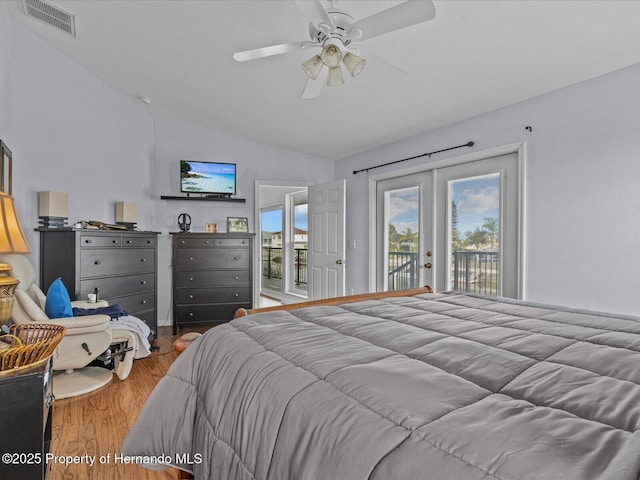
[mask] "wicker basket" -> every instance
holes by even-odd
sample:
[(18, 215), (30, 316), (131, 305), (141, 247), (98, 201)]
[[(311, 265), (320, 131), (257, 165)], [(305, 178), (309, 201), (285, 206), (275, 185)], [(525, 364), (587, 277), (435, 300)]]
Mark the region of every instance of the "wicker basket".
[(50, 358), (66, 332), (66, 327), (53, 324), (36, 323), (38, 324), (26, 324), (10, 325), (10, 334), (0, 336), (0, 340), (4, 345), (5, 349), (0, 349), (0, 377), (20, 373), (24, 373), (46, 362)]

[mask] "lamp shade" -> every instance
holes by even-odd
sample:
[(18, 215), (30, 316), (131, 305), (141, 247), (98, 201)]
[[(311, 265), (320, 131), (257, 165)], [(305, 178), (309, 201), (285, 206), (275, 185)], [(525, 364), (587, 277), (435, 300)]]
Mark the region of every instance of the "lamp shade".
[(0, 191), (0, 253), (4, 254), (15, 253), (31, 253), (31, 250), (27, 242), (15, 210), (14, 199), (10, 196)]
[(343, 62), (352, 77), (356, 77), (360, 73), (364, 67), (366, 63), (364, 59), (350, 52), (348, 52), (343, 58)]
[(319, 55), (316, 55), (311, 58), (302, 64), (302, 68), (309, 78), (315, 80), (323, 65), (324, 65)]
[(137, 206), (135, 203), (127, 202), (116, 202), (115, 207), (116, 207), (115, 218), (116, 223), (135, 223), (138, 221), (137, 214)]
[(38, 192), (38, 213), (39, 217), (45, 217), (68, 218), (68, 194), (66, 193), (47, 191)]

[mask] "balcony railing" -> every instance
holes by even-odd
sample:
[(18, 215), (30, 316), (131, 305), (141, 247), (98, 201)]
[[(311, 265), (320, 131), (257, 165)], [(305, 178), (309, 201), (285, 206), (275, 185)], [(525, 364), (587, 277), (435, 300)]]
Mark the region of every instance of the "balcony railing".
[(452, 278), (452, 289), (470, 293), (477, 293), (495, 296), (499, 294), (499, 256), (498, 252), (475, 251), (458, 251), (453, 253)]
[[(451, 289), (471, 293), (478, 293), (490, 295), (498, 295), (499, 275), (498, 252), (474, 251), (457, 251), (452, 254)], [(414, 288), (418, 286), (418, 279), (419, 267), (418, 263), (419, 257), (417, 252), (410, 252), (394, 251), (388, 253), (388, 290), (396, 290)]]
[[(472, 251), (456, 251), (452, 256), (451, 289), (471, 293), (478, 293), (490, 295), (499, 295), (499, 256), (498, 252)], [(394, 251), (388, 253), (388, 290), (410, 289), (418, 287), (419, 259), (419, 254), (415, 252)], [(267, 279), (282, 279), (282, 248), (274, 247), (262, 247), (262, 275)], [(307, 249), (294, 249), (294, 279), (295, 285), (302, 289), (307, 289)]]
[[(276, 247), (262, 247), (262, 275), (268, 279), (282, 279), (282, 248)], [(294, 251), (294, 284), (303, 288), (307, 283), (307, 249), (297, 248)]]
[(413, 252), (394, 251), (388, 253), (388, 290), (399, 290), (413, 288), (417, 287), (418, 278), (418, 252)]

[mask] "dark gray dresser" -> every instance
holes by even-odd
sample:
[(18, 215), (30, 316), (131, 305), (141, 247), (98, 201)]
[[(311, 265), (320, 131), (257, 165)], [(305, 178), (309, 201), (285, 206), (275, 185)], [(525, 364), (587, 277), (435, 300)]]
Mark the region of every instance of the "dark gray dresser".
[(178, 326), (217, 323), (222, 323), (232, 319), (237, 308), (252, 308), (253, 288), (252, 266), (253, 262), (253, 241), (255, 234), (233, 233), (229, 234), (189, 233), (172, 233), (173, 273), (173, 332), (175, 336)]
[(131, 315), (142, 319), (151, 329), (153, 338), (157, 338), (157, 246), (158, 232), (128, 231), (79, 230), (68, 228), (40, 229), (40, 285), (44, 292), (56, 278), (61, 277), (72, 299), (86, 300), (89, 293), (98, 292), (99, 299), (108, 301), (110, 305), (118, 304)]

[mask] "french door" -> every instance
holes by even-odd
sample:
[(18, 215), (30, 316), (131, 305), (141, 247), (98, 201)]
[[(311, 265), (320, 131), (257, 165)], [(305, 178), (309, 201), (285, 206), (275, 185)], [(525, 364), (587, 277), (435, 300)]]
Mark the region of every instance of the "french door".
[(453, 290), (517, 298), (521, 295), (519, 233), (521, 202), (518, 155), (512, 153), (378, 181), (376, 185), (376, 240), (377, 290), (390, 290), (432, 285), (436, 291)]

